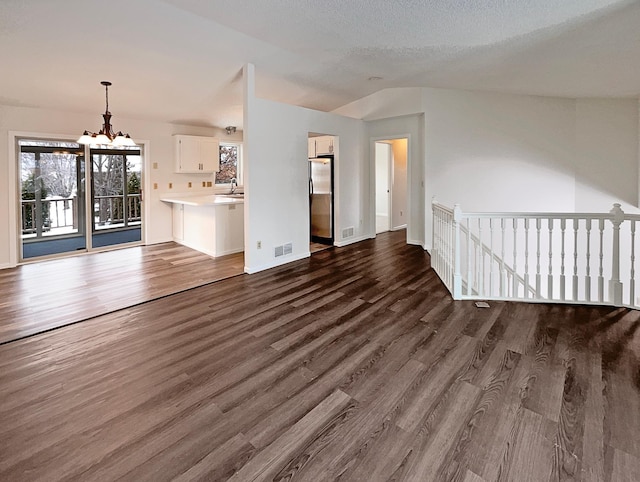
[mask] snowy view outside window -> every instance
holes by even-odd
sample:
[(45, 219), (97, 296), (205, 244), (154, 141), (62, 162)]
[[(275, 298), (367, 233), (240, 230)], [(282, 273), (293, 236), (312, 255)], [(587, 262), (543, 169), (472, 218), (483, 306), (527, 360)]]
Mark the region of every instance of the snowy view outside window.
[(215, 184), (230, 184), (232, 179), (235, 178), (239, 184), (241, 182), (238, 174), (238, 160), (239, 150), (238, 145), (230, 144), (220, 144), (220, 170), (216, 174)]
[[(76, 143), (55, 141), (20, 140), (20, 178), (22, 239), (66, 235), (81, 232), (84, 221), (84, 198), (83, 194), (85, 177), (84, 147)], [(136, 148), (129, 151), (121, 149), (112, 152), (103, 150), (91, 150), (91, 159), (93, 219), (94, 229), (103, 229), (139, 225), (141, 221), (141, 161), (140, 150)]]

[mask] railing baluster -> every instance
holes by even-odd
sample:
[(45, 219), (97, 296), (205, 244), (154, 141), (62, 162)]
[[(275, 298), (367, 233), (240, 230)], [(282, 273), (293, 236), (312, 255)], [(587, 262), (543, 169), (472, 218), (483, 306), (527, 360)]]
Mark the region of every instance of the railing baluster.
[(603, 265), (603, 240), (605, 221), (604, 219), (599, 219), (599, 265), (598, 288), (598, 301), (602, 303), (604, 300), (604, 288)]
[(590, 259), (591, 255), (590, 250), (590, 244), (592, 223), (592, 219), (586, 219), (586, 265), (585, 288), (585, 297), (587, 302), (591, 302), (591, 274)]
[(513, 233), (513, 268), (514, 274), (512, 282), (512, 296), (516, 298), (519, 297), (518, 288), (517, 266), (517, 260), (518, 256), (517, 249), (517, 227), (518, 221), (517, 217), (512, 219)]
[(507, 282), (508, 282), (505, 270), (504, 259), (505, 261), (505, 218), (501, 218), (501, 249), (500, 272), (500, 297), (507, 297)]
[(635, 286), (635, 240), (636, 224), (636, 220), (631, 220), (631, 254), (630, 258), (631, 262), (630, 273), (630, 284), (629, 305), (634, 306), (636, 305)]
[(482, 225), (481, 218), (478, 218), (478, 252), (479, 256), (478, 258), (479, 262), (478, 277), (478, 292), (479, 296), (484, 296), (484, 264), (485, 266), (484, 257), (484, 246), (482, 240)]
[(554, 218), (548, 218), (549, 245), (549, 254), (548, 283), (548, 299), (550, 300), (554, 299), (553, 292), (553, 234)]
[(541, 251), (541, 218), (537, 218), (536, 221), (536, 286), (535, 290), (536, 298), (541, 298), (541, 267), (540, 263)]
[(471, 237), (470, 218), (467, 218), (466, 222), (467, 234), (466, 238), (467, 242), (467, 295), (472, 295), (472, 286), (474, 278), (473, 274), (472, 263), (472, 242)]
[(489, 268), (490, 272), (489, 285), (489, 295), (493, 297), (494, 290), (493, 292), (494, 276), (494, 257), (493, 234), (493, 218), (489, 218), (490, 245), (490, 255)]
[(566, 219), (562, 218), (561, 221), (561, 262), (560, 285), (560, 300), (566, 300), (565, 269), (565, 239), (566, 223)]
[(525, 235), (525, 262), (524, 285), (524, 297), (525, 299), (529, 298), (529, 220), (527, 217), (524, 221)]
[(572, 291), (572, 300), (577, 302), (578, 298), (578, 271), (577, 267), (578, 263), (578, 235), (579, 221), (577, 218), (573, 220), (574, 236), (574, 266), (573, 270)]

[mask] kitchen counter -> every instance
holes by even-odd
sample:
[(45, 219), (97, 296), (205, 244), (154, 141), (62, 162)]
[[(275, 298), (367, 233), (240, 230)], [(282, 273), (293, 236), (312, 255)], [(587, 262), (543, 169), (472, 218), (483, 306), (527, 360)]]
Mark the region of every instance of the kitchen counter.
[(244, 251), (244, 198), (220, 194), (186, 195), (175, 194), (162, 197), (161, 201), (172, 204), (173, 237), (174, 241), (214, 257), (240, 252)]
[(240, 197), (233, 197), (229, 195), (219, 194), (205, 194), (201, 195), (167, 195), (161, 198), (161, 201), (169, 203), (180, 204), (192, 206), (204, 206), (219, 205), (240, 204), (244, 204), (244, 198)]

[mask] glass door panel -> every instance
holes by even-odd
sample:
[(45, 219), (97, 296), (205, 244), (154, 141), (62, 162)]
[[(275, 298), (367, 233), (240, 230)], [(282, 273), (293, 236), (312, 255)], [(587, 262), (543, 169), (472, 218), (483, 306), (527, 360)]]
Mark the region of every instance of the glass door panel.
[(127, 243), (141, 242), (142, 236), (142, 211), (141, 186), (142, 162), (140, 150), (136, 149), (91, 149), (92, 183), (92, 247), (97, 248)]
[(21, 260), (44, 256), (86, 250), (84, 178), (85, 174), (84, 147), (72, 142), (21, 139), (18, 143), (19, 153), (20, 228)]

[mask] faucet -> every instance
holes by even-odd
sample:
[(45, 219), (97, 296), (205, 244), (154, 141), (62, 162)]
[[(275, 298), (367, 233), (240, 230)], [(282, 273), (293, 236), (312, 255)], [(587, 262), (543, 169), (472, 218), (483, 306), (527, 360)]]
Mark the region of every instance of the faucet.
[(230, 190), (230, 194), (234, 194), (234, 193), (238, 186), (237, 179), (234, 177), (233, 177), (230, 182), (231, 187)]

